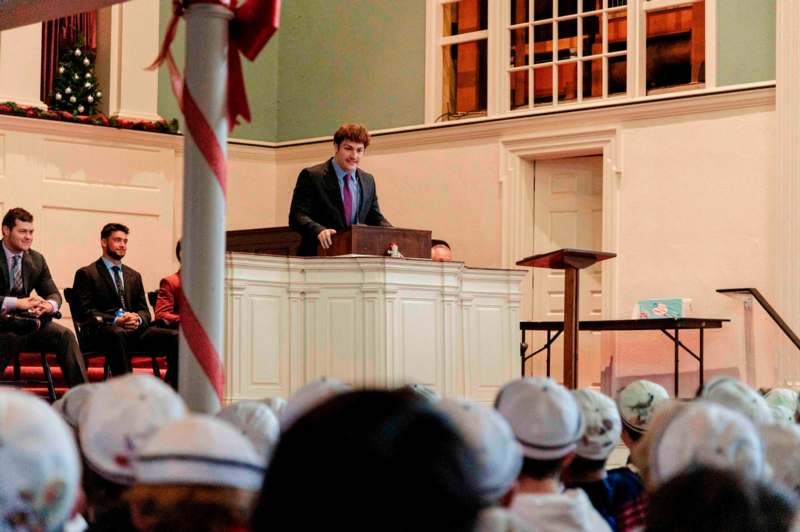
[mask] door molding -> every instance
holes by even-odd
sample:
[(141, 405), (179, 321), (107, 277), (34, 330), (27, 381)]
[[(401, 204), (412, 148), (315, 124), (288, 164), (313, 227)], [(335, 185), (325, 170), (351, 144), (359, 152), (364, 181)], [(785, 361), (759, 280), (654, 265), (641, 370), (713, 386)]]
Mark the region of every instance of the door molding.
[[(619, 190), (622, 176), (620, 130), (616, 127), (610, 128), (576, 130), (566, 134), (550, 135), (530, 135), (503, 138), (500, 142), (500, 178), (502, 213), (501, 233), (502, 241), (502, 267), (513, 268), (518, 260), (533, 254), (534, 200), (534, 161), (538, 159), (554, 159), (590, 155), (601, 155), (603, 160), (602, 223), (602, 233), (603, 251), (618, 252), (619, 226)], [(616, 260), (602, 262), (603, 319), (618, 319), (618, 269)], [(615, 348), (615, 334), (603, 334), (603, 361), (609, 365), (613, 376), (613, 355)]]

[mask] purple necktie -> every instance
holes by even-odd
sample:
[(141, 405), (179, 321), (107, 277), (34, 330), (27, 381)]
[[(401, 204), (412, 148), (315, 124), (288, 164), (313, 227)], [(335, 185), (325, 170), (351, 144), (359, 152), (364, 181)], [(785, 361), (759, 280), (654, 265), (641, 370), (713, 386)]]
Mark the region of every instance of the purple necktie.
[(352, 195), (350, 189), (350, 185), (351, 175), (347, 173), (344, 177), (343, 199), (346, 223), (346, 226), (350, 226), (352, 221), (352, 214), (353, 210), (352, 201)]

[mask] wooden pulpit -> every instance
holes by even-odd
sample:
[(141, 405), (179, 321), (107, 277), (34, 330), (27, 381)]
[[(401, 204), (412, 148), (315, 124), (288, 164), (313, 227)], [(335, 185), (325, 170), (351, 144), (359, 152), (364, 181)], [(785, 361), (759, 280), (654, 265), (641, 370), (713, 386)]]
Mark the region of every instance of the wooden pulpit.
[(326, 257), (355, 254), (385, 256), (392, 243), (397, 243), (398, 251), (406, 258), (431, 258), (431, 231), (391, 227), (374, 226), (358, 224), (350, 227), (332, 236), (332, 246), (326, 250), (319, 246), (317, 252), (319, 256)]
[(524, 266), (565, 270), (564, 344), (563, 382), (565, 386), (571, 389), (577, 388), (578, 380), (578, 346), (579, 270), (589, 267), (597, 262), (616, 257), (615, 253), (585, 250), (569, 249), (562, 249), (552, 252), (531, 256), (516, 262), (517, 265)]

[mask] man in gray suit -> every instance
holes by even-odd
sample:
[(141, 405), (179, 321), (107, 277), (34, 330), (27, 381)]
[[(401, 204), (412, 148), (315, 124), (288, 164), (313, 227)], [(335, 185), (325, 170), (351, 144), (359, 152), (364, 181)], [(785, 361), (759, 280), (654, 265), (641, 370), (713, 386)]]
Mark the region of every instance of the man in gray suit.
[(390, 223), (381, 213), (377, 197), (374, 177), (357, 167), (370, 141), (369, 133), (362, 124), (344, 124), (334, 134), (334, 156), (324, 163), (303, 169), (298, 177), (294, 191), (289, 216), (289, 226), (303, 236), (299, 251), (300, 256), (316, 255), (318, 245), (326, 249), (332, 244), (332, 236), (353, 224), (362, 224), (391, 227)]
[(85, 363), (76, 338), (70, 330), (47, 319), (47, 315), (57, 312), (62, 302), (61, 297), (53, 281), (45, 259), (41, 254), (31, 249), (34, 231), (32, 214), (19, 207), (8, 210), (2, 221), (3, 238), (0, 242), (3, 257), (0, 261), (0, 313), (5, 314), (15, 313), (36, 318), (42, 318), (41, 327), (33, 334), (22, 336), (7, 332), (0, 334), (0, 373), (7, 366), (12, 356), (21, 351), (48, 351), (56, 354), (66, 383), (71, 387), (88, 381)]

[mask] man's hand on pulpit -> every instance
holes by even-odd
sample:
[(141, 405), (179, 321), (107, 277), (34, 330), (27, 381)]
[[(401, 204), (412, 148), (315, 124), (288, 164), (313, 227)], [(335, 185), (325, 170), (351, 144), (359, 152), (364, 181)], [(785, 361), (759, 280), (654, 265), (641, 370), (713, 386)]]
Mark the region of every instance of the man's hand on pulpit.
[(328, 249), (332, 244), (332, 235), (336, 234), (336, 230), (332, 229), (324, 229), (318, 233), (317, 237), (323, 249)]

